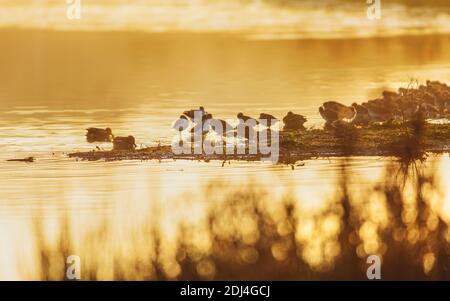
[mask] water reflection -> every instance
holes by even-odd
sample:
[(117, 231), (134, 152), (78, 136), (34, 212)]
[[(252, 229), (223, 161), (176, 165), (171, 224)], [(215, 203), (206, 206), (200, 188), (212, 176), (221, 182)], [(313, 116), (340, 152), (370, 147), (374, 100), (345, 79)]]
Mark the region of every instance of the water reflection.
[[(448, 227), (450, 220), (450, 193), (444, 180), (448, 175), (450, 161), (447, 156), (434, 156), (425, 161), (410, 165), (407, 170), (397, 159), (373, 160), (371, 167), (356, 158), (333, 159), (333, 163), (307, 162), (308, 168), (293, 171), (285, 166), (251, 176), (251, 180), (243, 181), (236, 171), (256, 168), (237, 163), (222, 177), (203, 175), (200, 166), (196, 173), (171, 170), (153, 178), (144, 172), (134, 177), (120, 177), (132, 187), (124, 190), (111, 188), (109, 206), (101, 205), (95, 210), (84, 210), (81, 204), (71, 204), (70, 198), (89, 200), (89, 180), (76, 179), (72, 191), (65, 185), (66, 203), (48, 205), (39, 217), (40, 205), (29, 206), (30, 214), (13, 218), (14, 206), (7, 206), (8, 217), (2, 219), (3, 226), (0, 235), (2, 241), (9, 243), (2, 246), (0, 277), (26, 279), (63, 279), (65, 258), (70, 254), (77, 254), (82, 258), (83, 279), (365, 279), (366, 257), (372, 254), (379, 254), (383, 260), (382, 271), (383, 279), (449, 279), (450, 233)], [(324, 177), (320, 186), (308, 186), (308, 174), (313, 170), (319, 174), (331, 166), (333, 170), (333, 178)], [(174, 192), (171, 186), (180, 176), (190, 183)], [(334, 189), (324, 195), (319, 194), (326, 183)], [(201, 189), (198, 195), (191, 184)]]

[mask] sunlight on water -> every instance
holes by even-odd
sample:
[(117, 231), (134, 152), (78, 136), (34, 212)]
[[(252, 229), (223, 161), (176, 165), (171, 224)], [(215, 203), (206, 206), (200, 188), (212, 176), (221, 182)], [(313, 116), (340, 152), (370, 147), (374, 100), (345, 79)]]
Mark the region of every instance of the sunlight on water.
[[(266, 228), (275, 223), (276, 234), (269, 246), (274, 259), (281, 262), (292, 256), (292, 242), (286, 240), (295, 228), (295, 242), (298, 246), (297, 256), (312, 270), (318, 272), (330, 271), (346, 247), (340, 241), (343, 232), (348, 231), (341, 205), (335, 201), (342, 193), (340, 186), (342, 159), (308, 161), (307, 166), (293, 171), (284, 166), (263, 168), (252, 164), (232, 162), (230, 166), (221, 168), (219, 163), (201, 163), (194, 165), (186, 162), (138, 163), (127, 162), (109, 163), (71, 163), (66, 165), (67, 169), (58, 171), (50, 165), (39, 167), (39, 174), (54, 174), (46, 179), (34, 173), (34, 177), (24, 182), (30, 172), (29, 167), (18, 167), (6, 178), (0, 180), (1, 187), (9, 187), (8, 200), (2, 200), (0, 240), (4, 242), (0, 254), (1, 267), (0, 279), (57, 279), (61, 278), (61, 256), (68, 252), (84, 257), (85, 277), (100, 279), (135, 279), (167, 277), (172, 278), (187, 275), (181, 266), (185, 255), (197, 262), (199, 276), (207, 279), (216, 275), (213, 258), (219, 259), (220, 254), (214, 245), (233, 237), (244, 244), (240, 251), (244, 265), (254, 263), (262, 253), (261, 236), (269, 235), (256, 220), (260, 218), (269, 219)], [(377, 187), (393, 179), (387, 175), (392, 159), (354, 158), (344, 166), (351, 175), (348, 182), (352, 212), (362, 220), (354, 240), (361, 243), (355, 247), (360, 258), (370, 254), (383, 254), (390, 248), (396, 248), (383, 233), (396, 226), (392, 204)], [(412, 244), (419, 244), (420, 228), (416, 228), (416, 219), (407, 219), (408, 201), (415, 215), (416, 198), (405, 201), (403, 217), (407, 226), (405, 239)], [(422, 187), (430, 192), (446, 195), (445, 204), (430, 205), (434, 213), (448, 220), (450, 213), (448, 201), (449, 189), (444, 183), (438, 187)], [(445, 172), (449, 169), (447, 157), (430, 160), (418, 170), (425, 175), (432, 171), (434, 164), (440, 164), (440, 170)], [(427, 224), (432, 232), (435, 228), (432, 214)], [(159, 264), (163, 274), (152, 274), (157, 267), (152, 262)], [(44, 255), (50, 261), (48, 266), (40, 266)], [(426, 199), (432, 202), (433, 196), (425, 194)], [(416, 178), (408, 179), (416, 187)], [(293, 206), (294, 211), (290, 213), (286, 206)], [(56, 189), (62, 192), (55, 196)], [(189, 252), (183, 256), (178, 252)]]
[[(307, 128), (319, 128), (324, 125), (317, 108), (325, 101), (334, 100), (349, 104), (379, 97), (383, 90), (405, 87), (413, 77), (424, 83), (428, 79), (450, 83), (450, 41), (448, 5), (406, 9), (400, 4), (387, 4), (380, 22), (372, 23), (365, 18), (365, 6), (356, 1), (340, 6), (340, 2), (288, 1), (133, 1), (84, 1), (81, 21), (70, 22), (66, 19), (64, 1), (4, 1), (0, 2), (0, 210), (0, 279), (64, 279), (65, 258), (72, 253), (81, 256), (83, 279), (365, 279), (365, 257), (376, 253), (383, 257), (386, 274), (393, 279), (447, 279), (449, 274), (450, 162), (448, 154), (430, 157), (424, 162), (400, 162), (393, 158), (364, 157), (313, 159), (296, 166), (243, 162), (154, 161), (86, 162), (67, 158), (70, 152), (112, 148), (110, 143), (87, 144), (85, 134), (87, 127), (111, 127), (117, 136), (135, 135), (138, 146), (168, 144), (176, 134), (170, 125), (185, 110), (202, 106), (219, 118), (233, 119), (239, 111), (254, 116), (264, 111), (281, 118), (290, 110), (307, 116)], [(7, 162), (5, 160), (36, 156), (35, 163)], [(363, 39), (301, 39), (308, 38), (367, 37)], [(212, 34), (217, 32), (237, 33), (233, 35)]]
[(448, 5), (424, 6), (409, 6), (407, 1), (393, 3), (389, 1), (383, 2), (383, 17), (377, 23), (367, 19), (366, 14), (367, 6), (364, 1), (275, 1), (253, 0), (244, 1), (234, 0), (190, 0), (113, 1), (82, 1), (82, 18), (74, 22), (66, 18), (66, 5), (64, 0), (48, 0), (32, 1), (2, 0), (0, 4), (0, 26), (71, 30), (136, 30), (154, 32), (228, 32), (244, 34), (251, 38), (262, 39), (296, 39), (304, 37), (357, 37), (388, 36), (405, 34), (446, 33), (450, 32), (450, 10)]

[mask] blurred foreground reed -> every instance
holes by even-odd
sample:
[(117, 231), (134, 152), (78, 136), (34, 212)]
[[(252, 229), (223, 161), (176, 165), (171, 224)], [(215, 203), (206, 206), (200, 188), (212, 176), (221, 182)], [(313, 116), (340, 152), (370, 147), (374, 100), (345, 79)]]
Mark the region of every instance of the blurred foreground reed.
[(61, 217), (56, 238), (53, 243), (46, 243), (44, 226), (37, 220), (34, 225), (36, 260), (39, 267), (37, 275), (29, 275), (30, 278), (59, 280), (65, 278), (65, 258), (71, 254), (80, 255), (82, 262), (82, 280), (114, 279), (118, 280), (151, 279), (253, 279), (257, 280), (344, 279), (366, 279), (366, 257), (375, 254), (382, 256), (382, 279), (407, 279), (412, 280), (427, 279), (450, 280), (450, 236), (448, 215), (444, 209), (442, 190), (437, 179), (436, 167), (428, 166), (429, 161), (395, 161), (386, 165), (385, 180), (368, 187), (352, 187), (352, 175), (348, 163), (349, 158), (340, 158), (339, 180), (334, 196), (321, 206), (311, 209), (303, 201), (288, 193), (277, 200), (271, 200), (270, 187), (264, 190), (250, 184), (230, 188), (225, 182), (213, 181), (202, 190), (208, 197), (208, 203), (201, 208), (202, 214), (193, 217), (186, 213), (186, 222), (175, 224), (161, 218), (158, 208), (152, 208), (146, 221), (138, 226), (120, 228), (120, 222), (104, 216), (82, 237), (76, 235), (69, 217)]

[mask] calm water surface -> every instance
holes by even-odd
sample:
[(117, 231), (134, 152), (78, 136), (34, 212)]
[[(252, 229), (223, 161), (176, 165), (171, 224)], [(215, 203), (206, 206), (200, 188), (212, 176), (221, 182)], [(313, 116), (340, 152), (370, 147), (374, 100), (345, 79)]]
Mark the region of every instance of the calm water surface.
[[(414, 246), (423, 241), (425, 246), (417, 247), (419, 262), (404, 263), (405, 268), (417, 266), (416, 277), (433, 276), (440, 279), (450, 276), (436, 272), (444, 267), (440, 256), (450, 250), (448, 246), (436, 247), (432, 233), (446, 234), (445, 223), (450, 220), (449, 155), (433, 157), (404, 173), (402, 182), (392, 175), (403, 174), (392, 158), (321, 159), (309, 161), (293, 170), (288, 166), (235, 162), (221, 168), (221, 162), (80, 162), (67, 158), (66, 153), (78, 150), (91, 150), (96, 147), (85, 142), (85, 129), (90, 126), (111, 127), (116, 135), (133, 134), (142, 146), (170, 142), (174, 134), (169, 126), (183, 110), (204, 105), (208, 111), (221, 118), (232, 118), (241, 111), (251, 115), (268, 112), (281, 118), (289, 110), (307, 115), (310, 128), (323, 125), (316, 109), (325, 100), (337, 100), (348, 104), (377, 97), (383, 89), (406, 86), (411, 78), (450, 81), (450, 36), (438, 36), (373, 39), (264, 41), (250, 40), (224, 35), (133, 34), (26, 31), (0, 30), (0, 210), (0, 279), (59, 279), (63, 263), (55, 254), (78, 254), (82, 258), (87, 277), (93, 279), (204, 278), (237, 278), (237, 270), (242, 277), (259, 278), (242, 267), (260, 267), (268, 262), (260, 241), (269, 241), (270, 264), (281, 273), (268, 273), (267, 279), (288, 278), (361, 278), (365, 273), (345, 274), (338, 260), (349, 254), (355, 254), (354, 262), (368, 254), (384, 254), (393, 248), (382, 232), (391, 228), (397, 241)], [(234, 270), (228, 271), (223, 265), (226, 260), (216, 254), (218, 242), (227, 239), (241, 244), (234, 256), (240, 258)], [(403, 214), (396, 216), (387, 192), (393, 186), (400, 188)], [(293, 256), (302, 262), (296, 270), (288, 270), (285, 263), (292, 259), (292, 243), (284, 242), (289, 233), (294, 234), (293, 243), (299, 247)], [(268, 219), (278, 235), (272, 241), (263, 235), (259, 215)], [(360, 235), (352, 253), (339, 237), (346, 231)], [(352, 226), (347, 225), (346, 201), (354, 208), (359, 222)], [(31, 164), (4, 161), (34, 155), (38, 160)], [(194, 272), (188, 273), (186, 258), (193, 262)], [(426, 213), (424, 225), (419, 222), (422, 208)], [(295, 208), (293, 216), (287, 213), (293, 203)], [(413, 202), (424, 199), (425, 208)], [(260, 211), (247, 209), (251, 204)], [(107, 150), (111, 145), (98, 144)]]

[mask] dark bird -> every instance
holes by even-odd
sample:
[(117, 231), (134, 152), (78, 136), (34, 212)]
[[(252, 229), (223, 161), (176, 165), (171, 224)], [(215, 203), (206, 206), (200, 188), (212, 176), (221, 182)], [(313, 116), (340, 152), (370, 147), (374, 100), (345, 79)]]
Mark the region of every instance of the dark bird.
[(265, 113), (261, 113), (259, 117), (259, 123), (261, 123), (261, 120), (265, 120), (266, 122), (267, 127), (269, 128), (274, 124), (276, 123), (277, 119), (272, 115)]
[(384, 91), (382, 92), (383, 98), (384, 99), (398, 99), (400, 96), (401, 95), (397, 93), (392, 91)]
[(405, 96), (409, 94), (410, 93), (410, 89), (404, 88), (402, 87), (398, 89), (400, 96)]
[(427, 119), (432, 118), (439, 118), (441, 115), (440, 111), (437, 107), (432, 104), (425, 102), (420, 104), (419, 105), (419, 110), (422, 115), (423, 113), (423, 117)]
[(202, 122), (204, 123), (209, 120), (213, 118), (213, 115), (209, 113), (207, 113), (203, 115), (202, 118)]
[(324, 103), (319, 109), (320, 114), (327, 124), (330, 124), (337, 120), (350, 121), (356, 116), (356, 109), (351, 106), (349, 107), (337, 102), (333, 101), (329, 101)]
[(283, 130), (300, 130), (305, 129), (304, 125), (307, 121), (307, 120), (303, 115), (297, 114), (294, 113), (290, 111), (287, 114), (283, 119), (284, 126)]
[(354, 119), (353, 117), (352, 123), (355, 125), (366, 125), (370, 123), (371, 119), (368, 111), (367, 108), (363, 106), (353, 102), (352, 107), (354, 107), (356, 111), (356, 115)]
[(209, 133), (210, 128), (207, 122), (209, 120), (213, 118), (212, 114), (207, 113), (202, 116), (202, 120), (201, 123), (197, 123), (191, 130), (191, 134), (198, 133), (196, 134), (201, 133), (202, 136), (204, 136)]
[(321, 116), (326, 122), (328, 124), (329, 124), (337, 120), (339, 120), (339, 116), (337, 112), (333, 110), (329, 110), (325, 109), (326, 108), (322, 106), (320, 107), (319, 108), (319, 112)]
[(255, 120), (257, 124), (259, 122), (255, 119), (249, 116), (247, 116), (242, 113), (238, 113), (237, 116), (238, 119), (244, 121), (242, 122), (247, 122), (249, 120)]
[(362, 106), (366, 108), (372, 122), (384, 122), (392, 119), (393, 115), (393, 108), (385, 106), (383, 101), (381, 100), (373, 100), (366, 103), (363, 103)]
[(427, 92), (422, 92), (422, 96), (423, 102), (430, 104), (437, 108), (437, 107), (439, 104), (437, 99), (436, 96), (431, 93)]
[(427, 86), (427, 92), (431, 93), (435, 98), (435, 104), (438, 108), (440, 110), (443, 112), (446, 110), (446, 103), (450, 101), (450, 87), (449, 87), (445, 84), (441, 83), (437, 81), (428, 81), (426, 82)]
[(437, 106), (442, 110), (440, 111), (445, 112), (446, 110), (447, 114), (450, 110), (450, 88), (449, 91), (446, 91), (441, 94), (439, 100), (436, 100), (436, 106)]
[(116, 150), (134, 150), (136, 147), (135, 139), (133, 136), (129, 136), (127, 137), (115, 137), (113, 141), (113, 149)]
[(113, 140), (114, 136), (113, 136), (111, 128), (102, 129), (98, 128), (89, 128), (88, 127), (86, 135), (88, 143), (99, 142), (110, 142)]
[(188, 129), (189, 125), (190, 125), (189, 121), (187, 117), (183, 115), (182, 115), (173, 123), (172, 128), (179, 132), (179, 140), (182, 140), (182, 134), (181, 134), (184, 130)]
[[(395, 112), (395, 116), (399, 117), (405, 121), (408, 120), (414, 119), (419, 111), (420, 107), (418, 103), (412, 100), (408, 101), (404, 100), (405, 101), (400, 101), (399, 104), (398, 108)], [(424, 113), (423, 110), (422, 113)]]
[(183, 115), (182, 115), (173, 123), (172, 128), (180, 132), (184, 131), (185, 130), (189, 127), (189, 121), (187, 117)]
[(194, 121), (195, 115), (196, 112), (200, 112), (201, 116), (207, 115), (209, 113), (206, 113), (204, 107), (202, 106), (200, 106), (199, 109), (194, 109), (186, 111), (183, 112), (183, 115), (187, 117), (192, 121)]
[(383, 97), (384, 98), (376, 100), (386, 108), (392, 110), (390, 111), (394, 111), (398, 106), (398, 102), (401, 100), (402, 96), (399, 94), (395, 92), (387, 91), (383, 91)]
[(252, 138), (257, 139), (258, 133), (256, 129), (255, 130), (255, 126), (259, 124), (258, 120), (253, 118), (249, 116), (247, 116), (242, 113), (238, 113), (236, 117), (240, 120), (236, 128), (237, 136), (238, 138), (248, 140)]
[(252, 117), (245, 115), (242, 113), (238, 113), (237, 116), (238, 120), (239, 118), (239, 122), (238, 126), (241, 125), (242, 127), (243, 123), (246, 123), (246, 125), (250, 125), (253, 120), (254, 124), (254, 125), (258, 125), (259, 123), (260, 122), (256, 119)]

